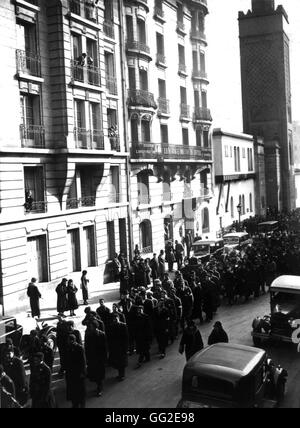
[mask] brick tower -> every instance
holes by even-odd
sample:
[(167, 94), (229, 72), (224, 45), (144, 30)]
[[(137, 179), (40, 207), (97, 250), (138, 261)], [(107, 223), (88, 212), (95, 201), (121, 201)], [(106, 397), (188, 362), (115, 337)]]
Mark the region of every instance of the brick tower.
[(274, 0), (252, 0), (252, 9), (246, 14), (239, 12), (241, 64), (244, 132), (263, 137), (265, 142), (266, 181), (267, 207), (282, 210), (292, 210), (295, 206), (295, 185), (293, 151), (293, 133), (291, 105), (290, 63), (289, 54), (289, 39), (287, 35), (288, 21), (287, 13), (282, 6), (275, 7)]

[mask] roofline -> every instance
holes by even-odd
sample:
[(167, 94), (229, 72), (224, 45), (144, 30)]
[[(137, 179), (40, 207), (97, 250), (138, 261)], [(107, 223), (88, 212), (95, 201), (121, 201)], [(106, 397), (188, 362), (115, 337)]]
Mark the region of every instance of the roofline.
[(230, 137), (242, 140), (254, 142), (254, 138), (255, 139), (253, 135), (241, 133), (235, 133), (228, 131), (222, 130), (222, 128), (215, 128), (213, 131), (213, 136), (221, 136)]

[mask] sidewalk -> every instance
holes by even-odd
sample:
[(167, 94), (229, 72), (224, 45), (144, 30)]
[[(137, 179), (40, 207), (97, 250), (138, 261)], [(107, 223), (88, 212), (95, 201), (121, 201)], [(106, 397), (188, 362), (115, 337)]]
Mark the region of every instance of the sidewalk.
[[(100, 272), (100, 268), (90, 268), (88, 272), (88, 277), (90, 281), (89, 286), (89, 305), (95, 310), (99, 305), (99, 299), (101, 298), (105, 299), (106, 305), (111, 308), (112, 304), (119, 301), (119, 283), (99, 284)], [(40, 300), (41, 314), (41, 321), (44, 321), (51, 325), (57, 323), (57, 295), (55, 290), (60, 281), (59, 280), (44, 284), (37, 284), (42, 295), (42, 299)], [(67, 319), (73, 320), (76, 326), (80, 330), (82, 330), (81, 322), (85, 315), (84, 311), (86, 307), (82, 305), (82, 293), (80, 287), (81, 272), (75, 272), (66, 277), (73, 280), (78, 289), (77, 298), (80, 306), (76, 312), (76, 317), (68, 318)], [(36, 327), (36, 322), (31, 317), (30, 310), (15, 315), (19, 324), (23, 326), (24, 330), (24, 334), (26, 334)], [(68, 315), (67, 311), (65, 315)]]

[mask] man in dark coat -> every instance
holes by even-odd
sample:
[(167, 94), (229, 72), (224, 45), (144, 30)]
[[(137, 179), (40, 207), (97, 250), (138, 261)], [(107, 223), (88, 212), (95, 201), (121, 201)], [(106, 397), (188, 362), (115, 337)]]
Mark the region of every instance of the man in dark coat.
[(6, 373), (13, 382), (14, 383), (16, 400), (22, 405), (25, 405), (28, 399), (28, 386), (27, 388), (25, 369), (22, 360), (14, 355), (13, 351), (7, 351), (4, 360), (3, 366)]
[(62, 376), (64, 375), (66, 367), (66, 353), (67, 343), (69, 332), (69, 327), (67, 321), (64, 320), (60, 318), (58, 323), (57, 326), (57, 346), (59, 351), (60, 359), (60, 368), (59, 375)]
[(186, 322), (192, 319), (194, 300), (192, 292), (190, 288), (183, 283), (181, 283), (178, 288), (176, 293), (177, 295), (180, 299), (182, 303), (182, 313), (181, 326), (182, 330), (184, 330)]
[(159, 278), (162, 282), (163, 281), (166, 270), (165, 264), (166, 262), (165, 258), (165, 254), (163, 250), (162, 249), (158, 258), (159, 268), (158, 275), (159, 273)]
[(109, 361), (110, 365), (118, 371), (118, 375), (117, 380), (121, 382), (125, 379), (125, 370), (128, 365), (128, 354), (127, 356), (129, 342), (128, 339), (128, 332), (126, 324), (120, 323), (118, 314), (113, 314), (113, 321), (108, 334), (109, 356)]
[(54, 402), (51, 390), (51, 372), (49, 368), (45, 364), (43, 360), (44, 357), (42, 353), (36, 353), (33, 359), (33, 363), (31, 371), (30, 380), (30, 394), (32, 401), (32, 409), (53, 408), (54, 406)]
[(164, 359), (166, 356), (166, 349), (168, 345), (169, 336), (170, 332), (170, 313), (168, 309), (165, 304), (164, 300), (160, 300), (157, 306), (154, 311), (154, 330), (158, 345), (160, 355), (160, 359)]
[(180, 344), (179, 352), (182, 354), (185, 352), (187, 362), (193, 355), (202, 350), (204, 346), (201, 334), (199, 330), (193, 321), (189, 321), (187, 327), (184, 331)]
[(180, 270), (183, 264), (184, 252), (184, 248), (182, 244), (177, 241), (175, 241), (175, 256), (178, 268), (178, 270)]
[(57, 297), (57, 311), (59, 315), (60, 316), (64, 317), (64, 312), (68, 310), (67, 291), (67, 285), (68, 281), (65, 277), (57, 287), (56, 289)]
[(85, 317), (82, 323), (83, 326), (88, 327), (89, 323), (97, 323), (97, 329), (102, 330), (100, 331), (105, 332), (105, 327), (103, 322), (96, 312), (92, 311), (91, 306), (90, 308), (89, 306), (85, 308)]
[(68, 339), (68, 345), (66, 357), (66, 374), (67, 396), (67, 400), (72, 402), (72, 408), (85, 408), (86, 404), (86, 360), (84, 350), (84, 348), (76, 342), (76, 339), (75, 335), (71, 334)]
[(208, 344), (209, 346), (220, 343), (229, 343), (229, 339), (227, 334), (223, 328), (222, 323), (220, 322), (216, 322), (214, 326), (214, 328), (210, 336), (209, 335)]
[(104, 324), (105, 328), (106, 333), (109, 326), (111, 317), (111, 313), (110, 309), (106, 306), (105, 305), (105, 301), (104, 299), (100, 299), (99, 302), (100, 305), (96, 310), (97, 315), (99, 316)]
[(176, 291), (174, 287), (170, 290), (169, 294), (169, 298), (174, 302), (176, 313), (176, 319), (172, 320), (171, 321), (171, 327), (170, 325), (171, 330), (170, 335), (172, 339), (173, 336), (175, 340), (178, 336), (179, 332), (179, 325), (182, 318), (182, 303), (180, 299), (176, 294)]
[(192, 318), (194, 320), (199, 319), (201, 324), (202, 322), (203, 324), (202, 304), (203, 306), (203, 290), (201, 286), (198, 282), (196, 277), (196, 273), (192, 271), (191, 277), (189, 282), (189, 286), (192, 292), (194, 300)]
[(153, 257), (151, 261), (150, 262), (150, 266), (152, 270), (152, 274), (153, 284), (155, 280), (159, 279), (159, 261), (157, 257), (157, 254), (153, 254)]
[(98, 329), (98, 325), (96, 321), (95, 321), (88, 324), (85, 336), (85, 350), (87, 362), (87, 371), (89, 380), (97, 384), (97, 389), (96, 394), (99, 398), (102, 394), (103, 390), (103, 382), (105, 378), (105, 372), (107, 360), (108, 352), (107, 342), (105, 333)]
[(28, 286), (27, 293), (28, 298), (29, 296), (32, 316), (32, 318), (38, 317), (39, 319), (41, 314), (40, 309), (40, 300), (42, 297), (41, 293), (40, 293), (38, 288), (36, 285), (37, 279), (32, 277), (31, 281)]
[(137, 353), (139, 356), (138, 367), (141, 367), (142, 363), (150, 361), (150, 350), (152, 339), (152, 329), (151, 322), (149, 316), (144, 313), (144, 306), (139, 306), (136, 311), (136, 315), (134, 321), (134, 335), (136, 346)]

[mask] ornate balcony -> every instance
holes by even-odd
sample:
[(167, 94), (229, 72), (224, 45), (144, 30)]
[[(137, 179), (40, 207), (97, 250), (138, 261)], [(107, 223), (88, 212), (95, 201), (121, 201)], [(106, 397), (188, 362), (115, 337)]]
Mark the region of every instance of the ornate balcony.
[(24, 124), (20, 125), (20, 135), (22, 146), (22, 147), (27, 148), (44, 148), (45, 146), (45, 129), (43, 126), (39, 125), (22, 125)]
[(157, 105), (155, 101), (154, 96), (153, 94), (147, 91), (141, 90), (129, 90), (128, 93), (128, 102), (129, 106), (134, 107), (144, 107), (148, 108), (157, 109)]
[(207, 38), (204, 32), (199, 30), (193, 29), (192, 30), (190, 34), (192, 40), (193, 39), (194, 39), (198, 41), (202, 41), (206, 43), (207, 39)]
[(145, 7), (148, 13), (149, 11), (149, 9), (148, 0), (126, 0), (127, 3), (134, 3), (139, 4)]
[(151, 203), (151, 199), (148, 193), (147, 195), (145, 194), (139, 194), (138, 199), (138, 204), (141, 205), (150, 205)]
[(123, 201), (123, 195), (121, 193), (111, 192), (108, 196), (108, 202), (111, 204), (115, 204), (122, 203)]
[(69, 9), (70, 13), (77, 15), (85, 19), (95, 22), (97, 22), (98, 18), (97, 17), (97, 6), (96, 6), (94, 1), (90, 0), (69, 0)]
[(33, 52), (18, 50), (16, 52), (17, 68), (17, 72), (20, 74), (25, 74), (37, 77), (41, 77), (41, 60), (40, 56)]
[(80, 149), (91, 150), (103, 150), (105, 149), (104, 140), (104, 134), (102, 130), (89, 130), (82, 128), (75, 128), (74, 131), (74, 138), (76, 146), (76, 148)]
[(181, 104), (180, 107), (180, 113), (181, 111), (180, 116), (181, 120), (190, 119), (190, 106), (185, 104)]
[(208, 4), (207, 0), (190, 0), (190, 1), (194, 7), (195, 6), (200, 7), (205, 10), (205, 13), (208, 13)]
[(127, 40), (126, 45), (126, 50), (131, 52), (138, 53), (138, 54), (143, 55), (151, 59), (150, 47), (146, 44), (146, 43), (135, 40)]
[(118, 95), (117, 78), (113, 76), (108, 76), (107, 74), (106, 79), (106, 87), (108, 91), (109, 94), (112, 95), (116, 96)]
[(172, 145), (165, 144), (145, 143), (141, 142), (141, 143), (134, 142), (136, 143), (132, 143), (131, 155), (132, 159), (155, 159), (159, 161), (172, 160), (183, 160), (206, 161), (212, 161), (212, 148), (207, 148), (194, 146)]
[(194, 117), (194, 121), (207, 121), (211, 122), (212, 120), (211, 112), (210, 109), (202, 107), (197, 107), (195, 108)]
[(167, 99), (163, 98), (159, 97), (161, 98), (158, 98), (158, 113), (156, 113), (160, 116), (165, 116), (163, 115), (169, 116), (170, 114), (170, 101)]
[(192, 77), (195, 80), (201, 80), (207, 82), (208, 82), (208, 76), (206, 71), (198, 70), (193, 70)]
[(114, 22), (112, 21), (104, 21), (103, 25), (103, 29), (105, 36), (106, 36), (112, 39), (115, 39), (115, 33)]
[(73, 209), (77, 209), (83, 207), (92, 207), (96, 205), (96, 197), (94, 196), (85, 196), (78, 199), (76, 198), (68, 198), (67, 201), (67, 208), (68, 210)]
[(26, 201), (24, 205), (25, 212), (26, 214), (35, 213), (33, 214), (46, 213), (47, 211), (48, 206), (47, 202), (43, 201)]
[(101, 85), (101, 72), (100, 68), (92, 65), (82, 66), (77, 63), (77, 61), (73, 61), (71, 68), (72, 78), (73, 82), (78, 82), (94, 86), (100, 87)]

